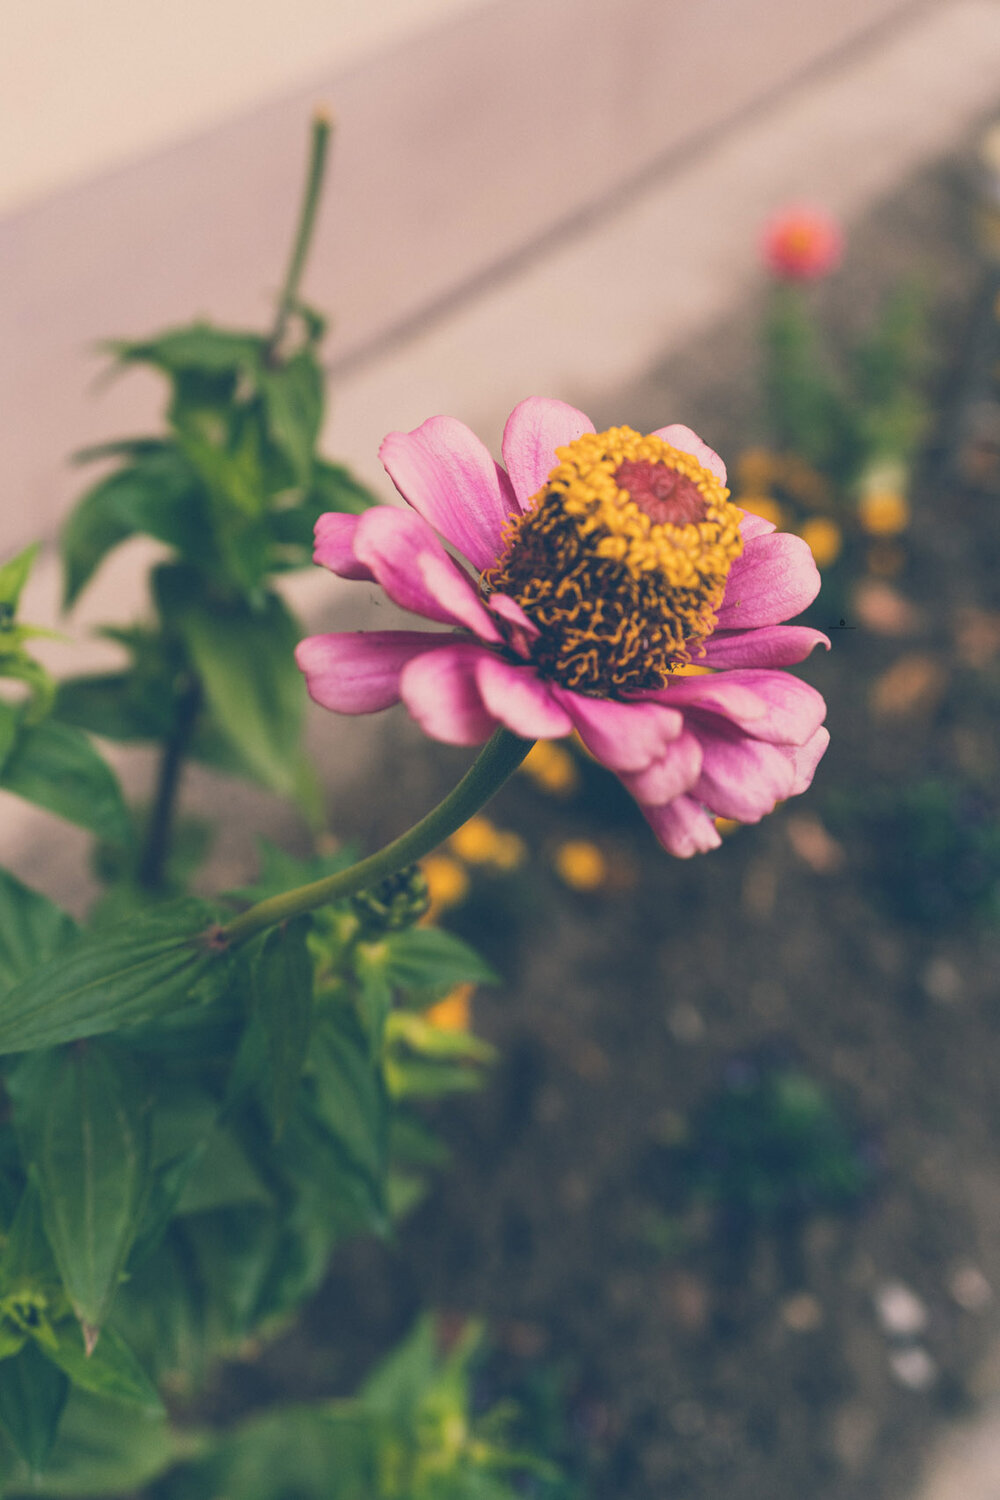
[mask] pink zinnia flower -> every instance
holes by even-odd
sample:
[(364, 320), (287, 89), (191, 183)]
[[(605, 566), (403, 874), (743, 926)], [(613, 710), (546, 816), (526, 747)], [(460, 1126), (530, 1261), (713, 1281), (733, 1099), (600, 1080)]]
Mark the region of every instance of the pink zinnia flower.
[(784, 280), (810, 280), (822, 278), (839, 266), (843, 252), (843, 239), (839, 226), (833, 218), (821, 209), (804, 206), (794, 206), (786, 209), (773, 217), (765, 227), (762, 242), (763, 255), (769, 270), (777, 277)]
[[(296, 656), (314, 700), (337, 713), (373, 713), (401, 700), (426, 733), (447, 743), (482, 743), (501, 725), (528, 740), (560, 738), (575, 729), (594, 756), (619, 776), (668, 850), (684, 857), (720, 844), (712, 815), (756, 822), (778, 801), (806, 790), (828, 742), (823, 698), (810, 685), (775, 669), (801, 660), (826, 637), (814, 629), (782, 624), (814, 599), (820, 579), (807, 544), (731, 503), (722, 462), (690, 429), (676, 424), (644, 437), (626, 427), (598, 434), (584, 414), (559, 401), (531, 397), (517, 406), (505, 426), (502, 469), (475, 435), (457, 419), (434, 416), (410, 434), (390, 433), (379, 454), (410, 509), (379, 505), (359, 515), (328, 513), (317, 521), (315, 560), (343, 577), (377, 582), (395, 603), (445, 628), (320, 634), (300, 642)], [(448, 553), (440, 538), (469, 560), (475, 577)], [(690, 663), (710, 671), (685, 676)]]

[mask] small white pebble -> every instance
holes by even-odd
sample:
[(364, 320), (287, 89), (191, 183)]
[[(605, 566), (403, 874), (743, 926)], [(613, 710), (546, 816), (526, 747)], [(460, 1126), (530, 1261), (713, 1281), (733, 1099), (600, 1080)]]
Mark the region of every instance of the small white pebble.
[(955, 1269), (949, 1280), (948, 1289), (954, 1301), (964, 1310), (970, 1312), (980, 1312), (985, 1310), (993, 1300), (993, 1289), (982, 1272), (974, 1265), (965, 1265)]
[(910, 1288), (898, 1281), (885, 1282), (876, 1290), (874, 1298), (876, 1314), (883, 1331), (889, 1336), (899, 1338), (913, 1338), (924, 1330), (928, 1321), (927, 1307)]
[(961, 1000), (963, 987), (961, 975), (955, 964), (950, 960), (942, 956), (936, 956), (926, 966), (922, 975), (923, 988), (929, 997), (937, 1003), (947, 1005), (953, 1004)]
[(672, 1034), (677, 1041), (683, 1044), (693, 1044), (701, 1040), (705, 1031), (705, 1024), (701, 1014), (691, 1003), (682, 1001), (674, 1005), (668, 1014), (667, 1023)]
[(925, 1391), (932, 1386), (937, 1377), (937, 1365), (926, 1349), (918, 1345), (914, 1345), (892, 1351), (889, 1357), (889, 1362), (892, 1372), (900, 1384), (914, 1391)]
[(781, 1315), (783, 1323), (792, 1331), (798, 1333), (806, 1333), (814, 1331), (822, 1325), (824, 1315), (822, 1305), (813, 1294), (806, 1292), (791, 1294), (781, 1305)]

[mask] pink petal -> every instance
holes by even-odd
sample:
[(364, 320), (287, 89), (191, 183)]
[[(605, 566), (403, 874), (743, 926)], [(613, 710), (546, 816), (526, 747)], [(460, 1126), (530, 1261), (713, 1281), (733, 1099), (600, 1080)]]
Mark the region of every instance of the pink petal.
[(531, 639), (537, 639), (540, 633), (539, 629), (531, 620), (520, 605), (510, 596), (500, 593), (493, 593), (485, 601), (487, 607), (508, 623), (515, 626)]
[(355, 556), (399, 606), (442, 623), (463, 625), (487, 641), (499, 642), (500, 634), (472, 584), (446, 552), (428, 524), (417, 514), (390, 506), (376, 506), (359, 516), (354, 541)]
[(697, 780), (701, 769), (702, 753), (700, 742), (695, 734), (686, 731), (668, 745), (661, 757), (639, 772), (621, 774), (621, 781), (640, 804), (659, 806), (690, 790)]
[(805, 745), (785, 751), (791, 756), (793, 764), (794, 779), (788, 795), (798, 795), (808, 789), (811, 784), (818, 764), (828, 746), (830, 738), (829, 731), (824, 727), (820, 727)]
[(701, 733), (703, 756), (702, 770), (692, 794), (706, 804), (716, 813), (746, 823), (756, 822), (772, 811), (776, 803), (790, 795), (795, 781), (795, 766), (783, 747), (767, 744), (721, 728), (717, 733)]
[(676, 857), (688, 858), (697, 853), (707, 852), (721, 845), (721, 838), (712, 819), (694, 798), (683, 795), (662, 806), (643, 807), (642, 811), (661, 844)]
[(492, 565), (504, 550), (503, 529), (507, 519), (519, 509), (507, 478), (479, 439), (465, 425), (452, 417), (432, 417), (411, 433), (391, 432), (384, 440), (378, 453), (397, 490), (419, 514), (481, 571)]
[(441, 607), (449, 612), (453, 620), (463, 625), (483, 640), (497, 645), (501, 640), (501, 635), (492, 618), (466, 576), (449, 555), (424, 554), (416, 560), (416, 569), (429, 594)]
[(672, 424), (654, 432), (653, 436), (659, 437), (672, 446), (693, 456), (702, 466), (710, 471), (725, 485), (727, 478), (727, 471), (723, 460), (688, 427), (682, 424)]
[(776, 530), (775, 523), (749, 511), (743, 511), (740, 526), (741, 534), (745, 542), (762, 535), (770, 534)]
[(753, 537), (731, 567), (722, 606), (718, 613), (718, 627), (724, 629), (741, 629), (780, 623), (799, 613), (815, 598), (820, 586), (820, 576), (809, 547), (801, 538), (784, 533)]
[(544, 485), (557, 464), (556, 449), (568, 444), (585, 433), (593, 433), (595, 429), (591, 421), (583, 413), (561, 401), (549, 398), (531, 397), (516, 405), (507, 421), (502, 440), (503, 458), (521, 512)]
[(829, 638), (821, 632), (805, 626), (771, 625), (745, 631), (716, 631), (704, 644), (703, 654), (697, 657), (697, 664), (715, 668), (736, 668), (743, 667), (776, 668), (799, 663), (819, 644), (830, 650)]
[(358, 562), (354, 550), (354, 541), (360, 516), (351, 514), (331, 512), (319, 516), (315, 526), (315, 543), (313, 555), (314, 562), (347, 579), (373, 581), (374, 576), (368, 567)]
[(662, 755), (667, 745), (678, 737), (683, 727), (682, 714), (653, 702), (623, 702), (589, 697), (561, 687), (554, 687), (553, 691), (568, 713), (585, 745), (602, 764), (618, 773), (641, 771)]
[(737, 669), (711, 676), (679, 679), (656, 694), (656, 700), (677, 708), (694, 709), (726, 719), (741, 731), (763, 741), (803, 746), (825, 719), (826, 706), (821, 694), (809, 684), (785, 672), (751, 669)]
[(551, 691), (530, 667), (513, 665), (496, 656), (483, 653), (476, 663), (475, 673), (483, 704), (492, 715), (515, 733), (527, 739), (558, 738), (568, 735), (573, 729), (572, 721), (553, 696)]
[(428, 735), (444, 742), (459, 745), (474, 745), (485, 741), (497, 726), (497, 721), (484, 706), (476, 678), (476, 664), (486, 653), (484, 648), (472, 642), (458, 642), (414, 658), (405, 665), (400, 676), (400, 696), (414, 719)]
[(371, 713), (387, 708), (399, 700), (399, 675), (407, 662), (424, 652), (437, 648), (448, 636), (423, 631), (374, 631), (322, 634), (304, 639), (297, 646), (294, 659), (305, 676), (309, 695), (324, 708), (347, 714)]

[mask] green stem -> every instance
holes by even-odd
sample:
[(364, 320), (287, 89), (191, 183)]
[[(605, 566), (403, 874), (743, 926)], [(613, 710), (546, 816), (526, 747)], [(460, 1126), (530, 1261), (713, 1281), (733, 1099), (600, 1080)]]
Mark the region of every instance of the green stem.
[(202, 699), (201, 683), (193, 677), (179, 695), (175, 708), (174, 723), (161, 755), (156, 791), (137, 872), (140, 884), (147, 890), (158, 890), (164, 883), (164, 868), (170, 852), (171, 833), (174, 811), (184, 763), (196, 725)]
[(213, 938), (217, 946), (236, 946), (271, 926), (374, 885), (423, 858), (447, 838), (493, 797), (524, 759), (533, 745), (501, 727), (494, 733), (464, 777), (444, 799), (414, 827), (376, 853), (342, 871), (325, 878), (259, 902), (222, 927)]
[(332, 126), (330, 116), (318, 111), (313, 118), (309, 161), (303, 198), (294, 242), (277, 308), (274, 326), (269, 341), (269, 349), (272, 354), (280, 347), (288, 321), (298, 299), (299, 286), (310, 246), (320, 199)]

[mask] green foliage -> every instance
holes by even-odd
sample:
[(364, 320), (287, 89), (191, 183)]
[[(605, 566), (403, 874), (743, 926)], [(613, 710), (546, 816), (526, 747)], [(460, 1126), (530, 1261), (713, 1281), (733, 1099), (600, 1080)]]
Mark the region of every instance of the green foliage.
[[(39, 549), (37, 544), (29, 547), (0, 567), (0, 677), (20, 681), (29, 688), (31, 699), (25, 717), (28, 723), (38, 722), (50, 710), (54, 693), (54, 684), (48, 673), (25, 649), (27, 641), (52, 633), (41, 629), (21, 624), (16, 619), (21, 593), (29, 577)], [(0, 764), (9, 744), (9, 735), (0, 730)]]
[(0, 1451), (0, 1479), (5, 1497), (40, 1496), (73, 1500), (131, 1493), (160, 1474), (191, 1446), (172, 1433), (164, 1417), (137, 1413), (135, 1408), (76, 1389), (67, 1403), (56, 1440), (41, 1475), (31, 1473), (30, 1467), (14, 1450)]
[(780, 1223), (808, 1212), (849, 1207), (871, 1184), (871, 1169), (833, 1099), (819, 1082), (794, 1064), (741, 1058), (730, 1065), (723, 1085), (710, 1094), (692, 1116), (686, 1140), (670, 1154), (686, 1195), (712, 1204), (724, 1212), (768, 1224)]
[(316, 516), (330, 509), (361, 511), (373, 498), (346, 470), (323, 459), (316, 451), (324, 416), (324, 385), (318, 352), (324, 324), (307, 309), (301, 309), (299, 340), (291, 349), (276, 353), (270, 335), (231, 331), (200, 322), (145, 340), (115, 342), (106, 347), (121, 366), (146, 365), (168, 380), (167, 436), (129, 440), (82, 453), (81, 462), (116, 460), (120, 466), (91, 487), (67, 522), (62, 537), (66, 602), (74, 603), (108, 553), (134, 535), (148, 535), (168, 545), (178, 559), (212, 581), (215, 595), (257, 602), (268, 574), (308, 563)]
[(313, 964), (306, 944), (312, 920), (306, 915), (266, 933), (252, 977), (254, 1016), (260, 1031), (266, 1066), (269, 1111), (279, 1132), (286, 1122), (309, 1051), (313, 1012)]
[[(349, 1236), (385, 1235), (447, 1157), (421, 1113), (421, 1102), (476, 1085), (492, 1050), (473, 1037), (435, 1025), (426, 1008), (457, 984), (493, 982), (493, 971), (462, 941), (414, 924), (427, 908), (422, 878), (408, 871), (391, 886), (290, 921), (239, 947), (219, 927), (236, 907), (327, 876), (351, 861), (344, 851), (297, 857), (266, 844), (254, 883), (211, 901), (190, 893), (211, 832), (175, 812), (187, 761), (248, 778), (297, 804), (314, 838), (324, 822), (316, 779), (300, 747), (305, 693), (293, 654), (302, 630), (275, 586), (279, 574), (310, 562), (314, 521), (327, 510), (363, 511), (372, 497), (346, 470), (318, 454), (324, 411), (320, 317), (299, 301), (297, 283), (317, 188), (316, 172), (273, 331), (259, 334), (196, 324), (108, 347), (119, 367), (148, 366), (167, 382), (165, 430), (104, 445), (78, 457), (104, 467), (66, 521), (61, 540), (66, 605), (74, 604), (112, 551), (135, 536), (153, 537), (170, 554), (151, 571), (149, 619), (102, 632), (126, 657), (119, 669), (54, 685), (28, 649), (38, 632), (16, 618), (36, 548), (0, 565), (0, 675), (16, 685), (0, 703), (0, 787), (91, 832), (102, 894), (80, 925), (42, 894), (0, 870), (0, 1484), (4, 1495), (90, 1496), (128, 1493), (159, 1479), (165, 1496), (235, 1494), (281, 1500), (300, 1493), (501, 1500), (514, 1493), (504, 1475), (546, 1471), (510, 1452), (499, 1427), (470, 1417), (469, 1374), (474, 1338), (445, 1356), (424, 1327), (354, 1401), (263, 1417), (220, 1439), (175, 1430), (162, 1410), (159, 1387), (190, 1398), (220, 1358), (283, 1328), (323, 1279), (333, 1248)], [(160, 751), (152, 808), (132, 809), (90, 735)]]
[(849, 404), (840, 381), (821, 352), (817, 334), (798, 287), (780, 286), (774, 288), (764, 329), (765, 349), (765, 399), (768, 424), (776, 447), (796, 453), (823, 473), (836, 473), (837, 477), (847, 481), (857, 460), (856, 445), (852, 440)]
[(214, 908), (196, 899), (187, 898), (116, 925), (80, 934), (69, 946), (41, 964), (0, 998), (0, 1054), (52, 1047), (148, 1021), (183, 1003), (198, 982), (213, 965), (213, 956), (201, 937), (214, 919)]
[(157, 1488), (157, 1500), (209, 1500), (222, 1495), (240, 1496), (240, 1500), (285, 1500), (499, 1500), (515, 1500), (529, 1479), (536, 1500), (555, 1500), (564, 1494), (556, 1468), (512, 1441), (520, 1414), (505, 1404), (475, 1415), (473, 1381), (483, 1351), (482, 1330), (469, 1325), (449, 1351), (443, 1351), (432, 1318), (423, 1318), (402, 1345), (377, 1368), (353, 1400), (289, 1407), (245, 1422), (207, 1459), (180, 1468)]
[(807, 295), (801, 287), (785, 284), (773, 288), (763, 328), (765, 418), (773, 447), (807, 462), (844, 494), (857, 485), (864, 475), (889, 465), (905, 474), (926, 431), (928, 418), (923, 386), (928, 364), (925, 294), (919, 285), (910, 282), (893, 289), (866, 335), (838, 361), (813, 316)]
[(28, 978), (36, 967), (44, 963), (67, 946), (77, 934), (76, 923), (47, 898), (24, 885), (8, 872), (0, 870), (0, 996), (21, 981)]
[(52, 1448), (69, 1391), (70, 1382), (63, 1372), (43, 1355), (34, 1342), (28, 1342), (15, 1354), (0, 1362), (0, 1419), (18, 1452), (33, 1473), (40, 1472)]
[(0, 768), (0, 787), (85, 829), (112, 844), (126, 844), (132, 839), (132, 826), (118, 779), (84, 734), (74, 727), (49, 719), (33, 725), (24, 712), (0, 702), (0, 742), (11, 729), (11, 746)]
[(1000, 918), (1000, 822), (994, 802), (953, 779), (927, 778), (912, 782), (876, 785), (855, 793), (842, 793), (829, 799), (827, 813), (831, 828), (844, 839), (863, 830), (867, 855), (867, 877), (880, 903), (897, 921), (935, 928), (959, 927)]
[(7, 1080), (23, 1157), (36, 1166), (44, 1226), (64, 1287), (89, 1344), (93, 1345), (102, 1326), (139, 1225), (150, 1183), (149, 1097), (142, 1078), (123, 1058), (93, 1042), (55, 1051), (36, 1052), (25, 1058)]

